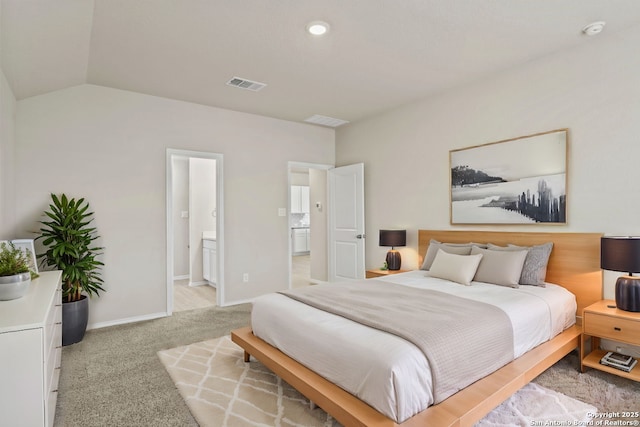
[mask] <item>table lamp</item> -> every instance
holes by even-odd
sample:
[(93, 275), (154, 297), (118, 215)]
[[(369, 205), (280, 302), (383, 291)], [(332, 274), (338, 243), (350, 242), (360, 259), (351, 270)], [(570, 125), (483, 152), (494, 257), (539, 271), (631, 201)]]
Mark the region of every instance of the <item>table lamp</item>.
[(401, 258), (400, 254), (394, 247), (406, 246), (406, 230), (379, 230), (379, 245), (393, 248), (387, 252), (386, 259), (387, 266), (389, 270), (399, 270), (401, 265)]
[(633, 276), (633, 273), (640, 272), (640, 237), (601, 237), (601, 268), (605, 270), (628, 272), (628, 276), (622, 276), (617, 279), (615, 287), (615, 299), (617, 308), (627, 311), (636, 312), (640, 312), (640, 276)]

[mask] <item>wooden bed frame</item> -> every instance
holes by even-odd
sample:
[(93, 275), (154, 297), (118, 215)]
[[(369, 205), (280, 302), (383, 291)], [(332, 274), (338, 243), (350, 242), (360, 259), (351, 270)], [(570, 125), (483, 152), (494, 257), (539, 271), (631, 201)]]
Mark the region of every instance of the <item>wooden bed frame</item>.
[[(346, 426), (377, 427), (423, 427), (427, 426), (442, 427), (472, 426), (507, 398), (580, 345), (581, 317), (578, 323), (549, 341), (540, 345), (486, 377), (476, 382), (440, 403), (430, 407), (401, 424), (396, 423), (354, 396), (305, 367), (255, 336), (249, 326), (231, 332), (232, 340), (245, 350), (245, 362), (252, 355), (285, 381)], [(532, 245), (553, 242), (554, 246), (547, 269), (547, 281), (561, 285), (575, 294), (578, 302), (578, 315), (588, 305), (602, 298), (602, 275), (599, 262), (601, 233), (543, 233), (476, 231), (441, 231), (419, 230), (419, 253), (421, 258), (426, 252), (430, 239), (455, 243), (473, 242), (482, 243)]]

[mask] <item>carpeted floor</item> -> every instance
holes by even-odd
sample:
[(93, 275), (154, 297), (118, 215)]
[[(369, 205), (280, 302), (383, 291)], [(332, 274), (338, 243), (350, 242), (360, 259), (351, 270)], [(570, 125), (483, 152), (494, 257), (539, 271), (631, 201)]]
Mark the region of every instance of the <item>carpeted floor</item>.
[[(197, 426), (196, 422), (158, 357), (156, 352), (227, 335), (234, 328), (249, 325), (250, 305), (221, 308), (216, 307), (176, 313), (172, 317), (89, 331), (82, 342), (63, 348), (61, 374), (55, 422), (55, 427), (184, 426)], [(595, 406), (602, 412), (640, 410), (640, 384), (594, 370), (579, 374), (577, 357), (574, 352), (535, 379), (536, 383)]]
[(63, 348), (61, 374), (54, 427), (89, 427), (152, 426), (156, 427), (175, 426), (198, 426), (157, 356), (158, 351), (230, 334), (232, 329), (248, 325), (250, 317), (250, 305), (220, 308), (215, 307), (175, 313), (172, 317), (88, 331), (82, 342)]

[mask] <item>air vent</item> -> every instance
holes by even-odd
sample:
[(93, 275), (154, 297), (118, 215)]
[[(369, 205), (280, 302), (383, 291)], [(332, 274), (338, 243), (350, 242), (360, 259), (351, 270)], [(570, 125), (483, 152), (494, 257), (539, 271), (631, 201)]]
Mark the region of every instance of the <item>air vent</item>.
[(337, 127), (350, 122), (344, 120), (325, 116), (319, 115), (314, 115), (304, 120), (306, 122), (320, 125), (330, 127)]
[(264, 88), (266, 84), (238, 77), (234, 77), (225, 84), (232, 86), (253, 91), (258, 91)]

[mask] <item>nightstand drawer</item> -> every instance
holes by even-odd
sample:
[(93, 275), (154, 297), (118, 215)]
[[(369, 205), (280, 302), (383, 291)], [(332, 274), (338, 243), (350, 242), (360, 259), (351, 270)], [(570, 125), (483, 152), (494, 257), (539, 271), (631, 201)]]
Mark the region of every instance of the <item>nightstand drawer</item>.
[(640, 335), (640, 321), (630, 320), (611, 316), (585, 312), (583, 321), (584, 323), (584, 333), (588, 335), (611, 339), (616, 341), (620, 341), (630, 343), (637, 343)]

